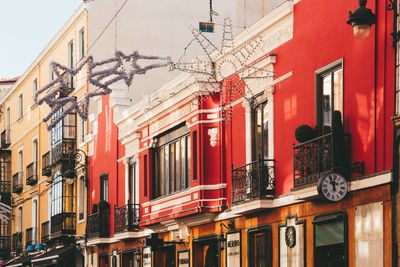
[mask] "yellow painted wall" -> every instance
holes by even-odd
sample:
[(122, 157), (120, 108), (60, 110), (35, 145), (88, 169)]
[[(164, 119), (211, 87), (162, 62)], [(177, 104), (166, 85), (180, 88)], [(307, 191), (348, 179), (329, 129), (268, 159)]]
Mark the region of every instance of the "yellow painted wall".
[[(12, 175), (18, 172), (18, 151), (23, 148), (23, 191), (19, 194), (12, 193), (13, 204), (11, 233), (14, 234), (17, 230), (17, 209), (22, 206), (23, 210), (23, 244), (25, 249), (25, 241), (26, 229), (32, 227), (32, 198), (38, 197), (38, 206), (37, 239), (40, 244), (41, 237), (41, 224), (49, 220), (49, 206), (48, 191), (51, 185), (47, 182), (48, 177), (42, 175), (42, 155), (50, 150), (50, 136), (46, 124), (42, 122), (42, 118), (49, 114), (50, 108), (45, 104), (39, 106), (34, 104), (33, 80), (37, 79), (38, 89), (43, 88), (49, 81), (50, 75), (49, 65), (52, 60), (69, 67), (68, 61), (68, 44), (73, 40), (74, 48), (74, 62), (76, 65), (81, 57), (79, 46), (79, 33), (83, 28), (85, 33), (85, 52), (88, 48), (87, 43), (88, 38), (87, 15), (87, 11), (81, 6), (56, 36), (43, 51), (27, 71), (20, 77), (15, 86), (1, 104), (1, 132), (6, 128), (6, 110), (10, 107), (11, 114), (10, 118), (11, 140), (10, 146), (12, 162)], [(33, 140), (38, 139), (38, 183), (32, 186), (26, 185), (26, 166), (33, 161)], [(81, 74), (77, 75), (74, 81), (75, 90), (72, 94), (78, 97), (87, 92), (86, 73), (84, 69)], [(76, 214), (77, 222), (76, 226), (77, 230), (77, 235), (83, 235), (85, 232), (85, 224), (84, 220), (78, 223), (78, 214)], [(23, 97), (23, 116), (19, 118), (18, 113), (19, 97), (22, 93)], [(74, 206), (67, 207), (77, 212), (77, 183), (75, 183), (74, 195), (75, 193)], [(77, 144), (80, 149), (86, 150), (86, 145), (82, 145), (78, 140)], [(81, 130), (81, 124), (77, 124), (77, 134), (79, 137)]]

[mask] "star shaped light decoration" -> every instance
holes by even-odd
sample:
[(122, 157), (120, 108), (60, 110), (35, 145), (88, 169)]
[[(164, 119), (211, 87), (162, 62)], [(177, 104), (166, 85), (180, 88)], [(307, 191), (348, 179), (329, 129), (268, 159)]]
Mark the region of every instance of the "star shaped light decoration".
[[(274, 77), (273, 72), (250, 65), (252, 57), (259, 49), (263, 42), (262, 37), (258, 36), (254, 37), (248, 42), (237, 49), (234, 49), (232, 22), (227, 16), (224, 20), (223, 31), (221, 39), (221, 46), (219, 47), (209, 40), (203, 33), (192, 27), (190, 28), (193, 36), (193, 38), (189, 44), (185, 49), (183, 55), (178, 62), (173, 64), (172, 68), (183, 72), (192, 73), (202, 76), (205, 80), (201, 83), (207, 83), (211, 86), (202, 87), (207, 91), (205, 95), (201, 94), (195, 96), (194, 101), (203, 101), (212, 94), (217, 92), (221, 92), (222, 110), (222, 116), (227, 120), (231, 119), (232, 111), (232, 104), (235, 94), (238, 94), (251, 104), (252, 107), (256, 106), (252, 91), (248, 83), (244, 82), (248, 79), (264, 79)], [(200, 46), (204, 54), (203, 58), (198, 58), (193, 62), (180, 62), (186, 53), (186, 50), (192, 45), (194, 41)]]
[[(51, 118), (51, 121), (47, 128), (50, 130), (69, 113), (76, 111), (83, 120), (87, 120), (89, 104), (91, 98), (97, 96), (110, 94), (112, 91), (109, 87), (110, 85), (124, 79), (127, 86), (131, 86), (134, 76), (138, 74), (143, 75), (149, 70), (172, 65), (170, 57), (151, 56), (141, 55), (136, 51), (129, 55), (127, 55), (117, 50), (114, 57), (98, 62), (94, 62), (91, 56), (82, 61), (79, 65), (74, 68), (69, 68), (53, 61), (50, 66), (57, 77), (35, 94), (35, 101), (40, 105), (44, 102), (48, 104), (51, 108), (51, 112), (47, 116), (43, 118), (43, 122), (48, 122)], [(87, 65), (87, 77), (89, 83), (97, 87), (97, 89), (86, 94), (80, 104), (75, 97), (68, 94), (72, 88), (70, 82), (76, 74), (80, 72), (85, 65)], [(157, 61), (156, 63), (139, 65), (138, 60)], [(46, 93), (42, 98), (38, 99), (39, 95)], [(62, 108), (62, 113), (56, 113)]]

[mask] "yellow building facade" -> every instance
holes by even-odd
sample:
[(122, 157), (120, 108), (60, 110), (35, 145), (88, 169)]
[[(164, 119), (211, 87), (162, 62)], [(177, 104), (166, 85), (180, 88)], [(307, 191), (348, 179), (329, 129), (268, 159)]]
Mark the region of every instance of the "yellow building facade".
[[(35, 93), (57, 77), (50, 63), (55, 62), (72, 69), (85, 59), (88, 48), (87, 43), (88, 30), (87, 23), (87, 10), (81, 5), (14, 85), (10, 92), (1, 100), (1, 190), (2, 202), (12, 205), (12, 211), (9, 223), (1, 222), (1, 231), (2, 239), (0, 251), (3, 261), (10, 260), (11, 265), (31, 263), (33, 266), (41, 264), (40, 255), (46, 256), (44, 248), (50, 253), (56, 247), (66, 247), (72, 244), (74, 248), (79, 246), (84, 247), (86, 211), (86, 156), (87, 146), (84, 140), (87, 128), (86, 121), (82, 121), (76, 113), (70, 113), (51, 130), (47, 129), (48, 124), (56, 117), (58, 112), (47, 122), (42, 121), (52, 109), (46, 104), (38, 105), (35, 101)], [(87, 69), (83, 68), (74, 78), (64, 72), (63, 77), (68, 86), (68, 92), (62, 93), (77, 97), (78, 102), (88, 90), (87, 77)], [(68, 170), (73, 170), (74, 175), (66, 178), (64, 174)], [(83, 253), (74, 258), (83, 263)], [(52, 253), (61, 256), (62, 252)]]

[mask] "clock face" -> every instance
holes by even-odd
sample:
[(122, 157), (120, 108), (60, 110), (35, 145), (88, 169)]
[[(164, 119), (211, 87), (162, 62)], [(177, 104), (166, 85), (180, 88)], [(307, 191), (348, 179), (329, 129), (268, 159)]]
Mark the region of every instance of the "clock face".
[(319, 182), (318, 183), (318, 191), (320, 195), (324, 196), (327, 200), (335, 202), (342, 200), (346, 195), (348, 190), (348, 187), (346, 179), (341, 175), (337, 173), (330, 173), (320, 178)]

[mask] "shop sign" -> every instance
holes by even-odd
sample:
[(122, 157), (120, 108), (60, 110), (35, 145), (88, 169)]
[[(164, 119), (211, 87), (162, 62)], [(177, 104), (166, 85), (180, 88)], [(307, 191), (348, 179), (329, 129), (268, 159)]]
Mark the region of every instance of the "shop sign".
[(190, 251), (188, 250), (178, 251), (178, 267), (189, 267), (190, 265)]
[(237, 232), (227, 233), (226, 236), (226, 258), (227, 266), (232, 267), (240, 267), (241, 265), (241, 232), (239, 231)]
[(144, 247), (143, 250), (143, 267), (152, 267), (152, 258), (151, 247)]

